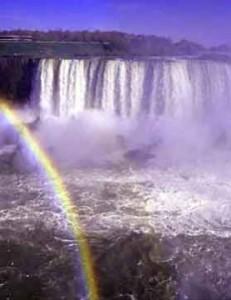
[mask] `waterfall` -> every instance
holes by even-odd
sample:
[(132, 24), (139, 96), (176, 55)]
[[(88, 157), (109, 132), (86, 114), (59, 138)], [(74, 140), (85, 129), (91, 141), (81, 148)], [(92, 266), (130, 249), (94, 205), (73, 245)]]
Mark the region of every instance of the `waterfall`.
[(100, 58), (64, 60), (49, 59), (41, 60), (38, 71), (34, 92), (42, 113), (46, 115), (54, 115), (62, 117), (68, 117), (73, 116), (85, 110), (93, 109), (112, 113), (125, 118), (145, 115), (153, 117), (164, 116), (175, 118), (182, 117), (202, 117), (209, 112), (221, 109), (226, 111), (230, 110), (231, 90), (231, 67), (230, 63), (191, 59), (178, 59), (160, 60), (156, 59), (140, 60), (106, 59)]

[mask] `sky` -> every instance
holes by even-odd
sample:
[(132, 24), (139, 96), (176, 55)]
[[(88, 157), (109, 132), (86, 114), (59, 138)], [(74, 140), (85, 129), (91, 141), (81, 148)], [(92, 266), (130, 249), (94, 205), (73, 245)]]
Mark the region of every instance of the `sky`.
[(0, 29), (12, 29), (19, 28), (47, 30), (52, 29), (87, 30), (115, 30), (133, 33), (144, 34), (152, 34), (171, 38), (175, 41), (184, 38), (210, 46), (226, 43), (231, 45), (231, 0), (1, 0), (0, 5)]

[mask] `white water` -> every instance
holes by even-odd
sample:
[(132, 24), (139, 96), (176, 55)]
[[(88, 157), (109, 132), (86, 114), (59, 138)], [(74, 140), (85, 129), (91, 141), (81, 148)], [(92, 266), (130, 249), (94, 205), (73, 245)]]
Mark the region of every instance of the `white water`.
[[(159, 61), (155, 60), (145, 61), (136, 61), (87, 59), (85, 60), (41, 60), (35, 84), (34, 96), (44, 117), (36, 134), (46, 149), (56, 161), (68, 167), (68, 174), (72, 174), (70, 181), (72, 183), (79, 178), (78, 172), (82, 166), (101, 167), (96, 177), (103, 182), (108, 180), (114, 182), (119, 195), (114, 204), (118, 208), (116, 217), (114, 209), (102, 217), (102, 224), (118, 227), (123, 218), (124, 226), (130, 222), (125, 210), (123, 217), (118, 215), (121, 207), (139, 208), (138, 214), (146, 215), (145, 221), (157, 230), (168, 234), (185, 232), (189, 234), (210, 233), (222, 236), (231, 236), (231, 224), (229, 216), (231, 210), (230, 193), (231, 138), (230, 133), (231, 65), (222, 62), (183, 60)], [(124, 159), (125, 150), (138, 149), (153, 143), (160, 138), (160, 144), (152, 149), (154, 157), (141, 166), (134, 161)], [(117, 134), (124, 134), (126, 147), (118, 145)], [(123, 183), (128, 187), (128, 192), (123, 196), (119, 186)], [(112, 175), (108, 173), (107, 166), (113, 166)], [(87, 179), (92, 169), (83, 171)], [(150, 182), (151, 188), (139, 183)], [(138, 191), (138, 197), (134, 198), (133, 191)], [(143, 114), (142, 118), (134, 117)], [(135, 220), (138, 220), (135, 212)]]
[[(43, 116), (48, 118), (42, 121), (37, 134), (54, 157), (69, 164), (73, 169), (67, 169), (63, 176), (76, 204), (85, 228), (90, 232), (110, 236), (118, 230), (130, 230), (160, 233), (167, 236), (185, 234), (189, 236), (197, 235), (206, 235), (214, 238), (214, 247), (209, 244), (205, 236), (201, 248), (196, 239), (189, 253), (185, 269), (178, 261), (181, 285), (187, 284), (186, 279), (204, 284), (202, 277), (222, 288), (222, 293), (230, 296), (230, 263), (229, 246), (215, 237), (225, 237), (229, 242), (231, 235), (231, 140), (230, 135), (231, 65), (224, 63), (200, 61), (131, 61), (94, 59), (69, 61), (41, 60), (33, 97), (40, 107)], [(18, 232), (27, 232), (30, 227), (43, 224), (59, 233), (67, 230), (62, 214), (57, 209), (53, 210), (54, 195), (50, 190), (48, 181), (37, 174), (33, 175), (4, 174), (1, 169), (0, 180), (0, 191), (2, 199), (0, 210), (0, 225), (2, 229), (12, 227)], [(157, 136), (162, 142), (153, 150), (155, 157), (143, 168), (123, 159), (123, 151), (115, 141), (115, 135), (122, 132), (126, 137), (127, 145), (131, 148), (154, 142)], [(78, 163), (90, 161), (94, 164), (110, 160), (117, 163), (113, 168), (82, 169)], [(0, 119), (2, 128), (0, 142), (8, 131)], [(25, 158), (19, 157), (20, 163), (24, 165), (28, 162), (28, 152), (25, 152)], [(12, 152), (9, 146), (2, 153), (6, 155)], [(30, 120), (30, 114), (24, 112), (23, 118)], [(186, 250), (181, 246), (180, 255), (185, 256)], [(137, 123), (137, 115), (144, 115)], [(194, 262), (196, 254), (198, 258), (197, 266)], [(169, 255), (174, 257), (175, 250)]]
[(143, 60), (131, 60), (92, 58), (90, 59), (62, 60), (49, 59), (41, 60), (37, 74), (34, 91), (32, 95), (40, 109), (41, 115), (47, 120), (42, 123), (40, 130), (42, 136), (49, 148), (55, 149), (58, 157), (71, 163), (78, 161), (98, 161), (101, 165), (101, 160), (110, 160), (110, 156), (117, 157), (116, 153), (119, 147), (116, 137), (122, 134), (126, 140), (126, 149), (140, 148), (144, 145), (152, 144), (161, 139), (161, 145), (155, 152), (157, 165), (167, 165), (178, 164), (190, 160), (190, 162), (200, 159), (212, 152), (216, 151), (216, 147), (231, 147), (230, 129), (231, 125), (231, 63), (190, 59), (179, 59), (159, 60), (155, 59)]
[(226, 111), (231, 109), (231, 64), (221, 62), (194, 60), (159, 60), (137, 61), (116, 59), (115, 60), (96, 59), (61, 60), (47, 59), (41, 61), (38, 73), (33, 97), (37, 99), (43, 114), (65, 117), (75, 116), (80, 112), (91, 109), (109, 112), (125, 117), (130, 117), (145, 114), (155, 118), (161, 116), (176, 118), (197, 118), (202, 119), (212, 111)]

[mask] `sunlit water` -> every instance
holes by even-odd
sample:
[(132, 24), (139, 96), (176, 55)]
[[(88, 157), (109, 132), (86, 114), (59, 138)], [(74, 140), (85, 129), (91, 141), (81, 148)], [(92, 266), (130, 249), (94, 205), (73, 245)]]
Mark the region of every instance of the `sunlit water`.
[[(106, 61), (96, 60), (81, 60), (67, 61), (44, 60), (40, 63), (33, 97), (37, 98), (43, 116), (51, 118), (52, 122), (43, 121), (37, 133), (46, 150), (55, 156), (55, 160), (68, 163), (66, 167), (61, 167), (61, 173), (75, 205), (77, 206), (82, 224), (88, 236), (114, 237), (115, 232), (122, 234), (129, 232), (157, 235), (168, 241), (164, 254), (156, 260), (174, 261), (180, 287), (187, 290), (189, 281), (192, 290), (194, 284), (209, 287), (217, 298), (227, 300), (230, 294), (231, 266), (230, 260), (231, 254), (231, 199), (230, 123), (229, 119), (231, 87), (230, 82), (231, 71), (230, 64), (217, 62), (176, 60), (162, 62), (156, 61), (148, 62), (113, 60)], [(34, 172), (30, 173), (7, 172), (1, 170), (0, 179), (0, 229), (9, 229), (17, 234), (43, 224), (54, 233), (54, 238), (67, 240), (73, 245), (67, 224), (48, 179), (42, 174)], [(122, 156), (127, 150), (155, 143), (160, 139), (160, 143), (153, 150), (155, 157), (141, 164), (133, 160), (127, 160)], [(127, 144), (124, 148), (119, 145), (116, 136), (122, 133)], [(147, 112), (141, 122), (131, 121), (134, 116)], [(202, 294), (202, 298), (178, 298), (202, 300), (213, 299)], [(89, 112), (87, 108), (96, 109), (96, 113)], [(122, 121), (117, 118), (115, 114), (122, 116)], [(74, 116), (66, 121), (64, 117)], [(106, 116), (101, 111), (110, 112)], [(187, 294), (191, 296), (191, 289)], [(61, 118), (55, 119), (58, 114)]]
[[(97, 235), (104, 237), (112, 237), (116, 231), (121, 233), (132, 232), (148, 234), (160, 234), (162, 238), (168, 240), (166, 253), (162, 253), (160, 258), (155, 257), (156, 260), (173, 261), (177, 269), (178, 283), (186, 295), (190, 295), (194, 289), (201, 291), (198, 285), (211, 289), (213, 295), (218, 295), (218, 299), (225, 299), (230, 293), (231, 268), (230, 261), (231, 244), (230, 240), (231, 232), (231, 182), (230, 161), (220, 162), (217, 168), (215, 157), (212, 165), (205, 161), (192, 164), (187, 164), (175, 167), (167, 167), (155, 165), (155, 161), (150, 162), (150, 166), (140, 167), (130, 164), (120, 164), (111, 168), (84, 168), (63, 169), (61, 172), (73, 200), (79, 211), (81, 222), (88, 235), (92, 236)], [(0, 222), (1, 230), (9, 229), (17, 234), (26, 230), (30, 230), (42, 224), (49, 230), (54, 231), (54, 239), (59, 238), (72, 242), (69, 233), (67, 223), (58, 205), (48, 180), (41, 174), (36, 173), (28, 174), (19, 174), (1, 173), (0, 178)]]
[[(74, 202), (77, 206), (84, 224), (92, 230), (107, 230), (123, 228), (132, 229), (139, 227), (151, 227), (157, 232), (167, 235), (187, 234), (189, 235), (210, 234), (228, 238), (231, 234), (231, 187), (230, 174), (219, 174), (219, 170), (214, 171), (211, 167), (202, 169), (198, 165), (193, 170), (189, 167), (173, 168), (137, 168), (132, 166), (128, 168), (100, 169), (67, 170), (62, 172), (67, 186), (71, 193)], [(36, 221), (39, 217), (50, 226), (56, 227), (56, 223), (60, 223), (60, 230), (62, 230), (62, 218), (56, 206), (57, 202), (48, 181), (41, 175), (36, 174), (22, 175), (1, 174), (0, 181), (1, 193), (0, 214), (1, 222), (12, 219), (27, 223), (31, 220)]]

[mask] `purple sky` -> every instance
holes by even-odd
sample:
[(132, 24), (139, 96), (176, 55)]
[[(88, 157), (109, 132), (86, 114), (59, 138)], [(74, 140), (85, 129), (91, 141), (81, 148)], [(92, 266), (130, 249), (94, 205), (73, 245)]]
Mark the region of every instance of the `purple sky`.
[(137, 33), (154, 34), (171, 38), (175, 40), (185, 38), (209, 45), (224, 43), (231, 44), (231, 0), (2, 0), (0, 3), (0, 29), (24, 28), (35, 29), (65, 29), (80, 30), (84, 29), (91, 30), (116, 30)]

